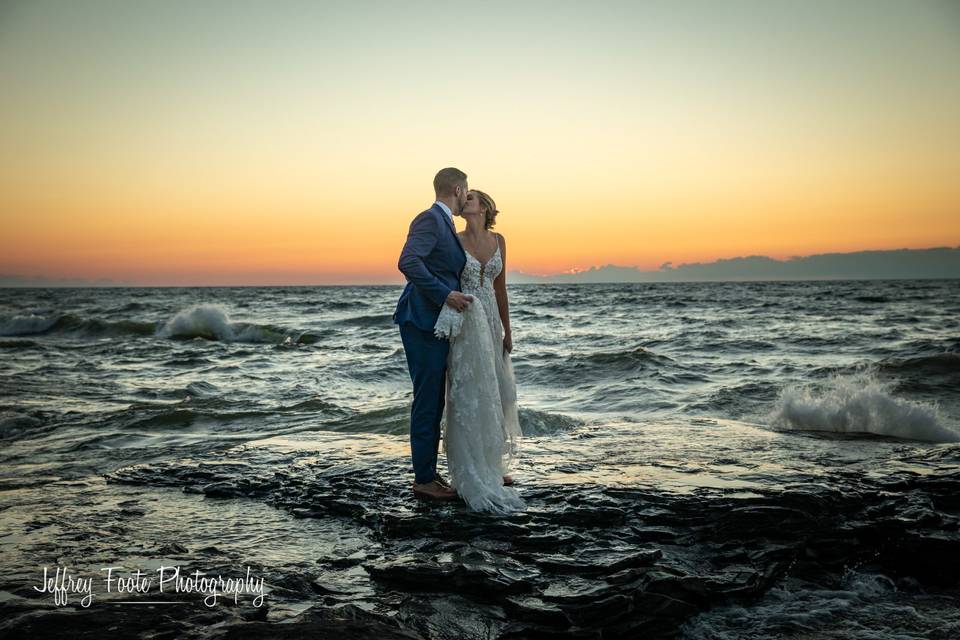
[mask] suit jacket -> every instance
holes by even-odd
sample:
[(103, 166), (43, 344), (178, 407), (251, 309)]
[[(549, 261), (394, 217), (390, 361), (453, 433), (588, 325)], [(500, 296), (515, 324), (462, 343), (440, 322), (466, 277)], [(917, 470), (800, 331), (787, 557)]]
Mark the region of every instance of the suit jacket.
[(460, 276), (466, 261), (465, 253), (452, 221), (439, 205), (435, 204), (430, 208), (420, 213), (410, 224), (406, 241), (399, 257), (398, 268), (406, 277), (407, 283), (398, 301), (393, 317), (394, 323), (401, 325), (408, 321), (420, 329), (431, 332), (448, 294), (453, 290), (460, 291)]

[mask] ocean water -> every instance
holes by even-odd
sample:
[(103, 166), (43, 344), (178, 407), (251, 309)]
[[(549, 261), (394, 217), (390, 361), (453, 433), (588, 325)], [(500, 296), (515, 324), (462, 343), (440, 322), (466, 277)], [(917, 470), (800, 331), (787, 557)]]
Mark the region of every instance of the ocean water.
[[(605, 554), (652, 545), (661, 554), (656, 571), (705, 579), (729, 568), (718, 549), (738, 544), (758, 574), (777, 568), (749, 597), (689, 597), (690, 610), (663, 612), (655, 632), (693, 638), (854, 637), (872, 638), (959, 637), (956, 579), (937, 574), (937, 555), (960, 554), (957, 530), (960, 471), (960, 281), (924, 281), (709, 283), (510, 286), (515, 365), (524, 439), (517, 479), (532, 512), (516, 520), (522, 536), (572, 531)], [(273, 578), (269, 621), (299, 619), (311, 607), (349, 607), (397, 619), (425, 636), (447, 637), (430, 624), (415, 589), (395, 579), (397, 557), (411, 565), (448, 561), (452, 542), (527, 568), (523, 591), (558, 617), (530, 614), (530, 602), (504, 604), (451, 588), (459, 621), (470, 620), (475, 637), (499, 637), (518, 619), (532, 629), (575, 627), (628, 634), (639, 608), (579, 620), (570, 607), (590, 600), (588, 586), (545, 560), (562, 556), (573, 566), (586, 561), (581, 549), (556, 541), (516, 556), (490, 522), (455, 505), (422, 505), (408, 496), (408, 421), (410, 384), (399, 334), (390, 319), (401, 287), (299, 287), (0, 289), (0, 605), (18, 614), (40, 605), (28, 585), (37, 584), (39, 567), (58, 563), (92, 571), (107, 562), (146, 567), (172, 557), (231, 566), (255, 563)], [(794, 540), (775, 540), (769, 529), (751, 542), (747, 518), (718, 540), (686, 535), (705, 526), (691, 514), (709, 512), (717, 523), (739, 509), (790, 504), (800, 491), (811, 501), (796, 510), (846, 522), (844, 533), (820, 523), (798, 529)], [(410, 547), (417, 533), (390, 533), (432, 519), (468, 519), (475, 533), (452, 538), (424, 529), (434, 548)], [(911, 553), (931, 566), (912, 570), (890, 543), (920, 529), (926, 527)], [(783, 546), (793, 549), (792, 565), (757, 558)], [(677, 518), (656, 523), (648, 508), (652, 501)], [(593, 588), (621, 583), (587, 569)], [(843, 562), (822, 560), (832, 538)], [(205, 623), (197, 621), (190, 632), (202, 637)], [(889, 532), (887, 543), (864, 532)], [(616, 523), (600, 520), (614, 509)]]

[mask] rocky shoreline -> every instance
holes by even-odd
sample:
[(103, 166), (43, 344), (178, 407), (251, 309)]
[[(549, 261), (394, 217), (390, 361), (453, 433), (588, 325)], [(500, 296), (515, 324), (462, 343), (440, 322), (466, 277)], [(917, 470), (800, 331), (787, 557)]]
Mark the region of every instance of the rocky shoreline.
[[(829, 445), (855, 451), (858, 446), (890, 448), (890, 462), (885, 469), (864, 469), (865, 461), (814, 460), (798, 464), (791, 474), (776, 469), (778, 483), (762, 482), (763, 453), (734, 461), (709, 451), (711, 465), (696, 465), (695, 455), (686, 469), (676, 469), (661, 455), (667, 476), (616, 478), (611, 474), (643, 463), (651, 453), (616, 430), (585, 427), (549, 440), (530, 443), (517, 477), (529, 510), (506, 518), (472, 513), (460, 503), (428, 503), (411, 497), (402, 438), (369, 434), (314, 434), (261, 441), (176, 461), (124, 466), (104, 475), (102, 488), (166, 495), (171, 489), (215, 514), (220, 503), (234, 511), (254, 503), (326, 529), (303, 547), (303, 563), (283, 569), (263, 564), (270, 590), (265, 607), (228, 603), (211, 609), (194, 603), (57, 609), (29, 594), (25, 585), (7, 584), (0, 635), (46, 637), (68, 627), (73, 638), (103, 637), (104, 628), (122, 629), (125, 637), (263, 638), (669, 638), (682, 636), (703, 612), (734, 606), (749, 609), (773, 590), (802, 584), (843, 591), (852, 572), (877, 578), (900, 598), (942, 598), (956, 609), (960, 566), (960, 448), (954, 445), (916, 448), (873, 440), (833, 439)], [(236, 561), (247, 560), (242, 546), (230, 553), (201, 543), (188, 529), (153, 536), (155, 546), (141, 555), (236, 571)], [(127, 496), (106, 527), (135, 522), (162, 506)], [(558, 448), (572, 449), (582, 439), (590, 439), (590, 457), (557, 455)], [(115, 555), (120, 558), (132, 532), (123, 525), (100, 548), (116, 537)], [(823, 444), (808, 436), (776, 435), (808, 448)], [(663, 480), (685, 473), (691, 477), (685, 491)], [(803, 626), (784, 621), (784, 636), (804, 632)], [(224, 516), (218, 527), (248, 526)]]

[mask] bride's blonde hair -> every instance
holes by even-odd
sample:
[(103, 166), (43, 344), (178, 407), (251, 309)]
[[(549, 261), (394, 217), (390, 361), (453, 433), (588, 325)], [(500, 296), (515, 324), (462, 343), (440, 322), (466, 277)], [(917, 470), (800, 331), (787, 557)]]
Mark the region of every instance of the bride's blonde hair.
[(494, 226), (496, 217), (499, 212), (496, 208), (495, 202), (488, 194), (476, 189), (471, 189), (478, 197), (482, 206), (486, 209), (485, 213), (484, 228), (489, 229)]

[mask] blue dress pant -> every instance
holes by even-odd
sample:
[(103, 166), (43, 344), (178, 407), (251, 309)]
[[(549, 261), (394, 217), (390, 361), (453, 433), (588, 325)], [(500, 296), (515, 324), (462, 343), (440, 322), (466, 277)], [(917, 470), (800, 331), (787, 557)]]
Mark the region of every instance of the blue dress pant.
[(441, 421), (445, 402), (447, 358), (449, 350), (449, 342), (435, 337), (432, 331), (425, 331), (408, 322), (404, 322), (399, 328), (413, 387), (413, 401), (411, 410), (410, 429), (411, 454), (416, 483), (427, 483), (432, 481), (436, 475)]

